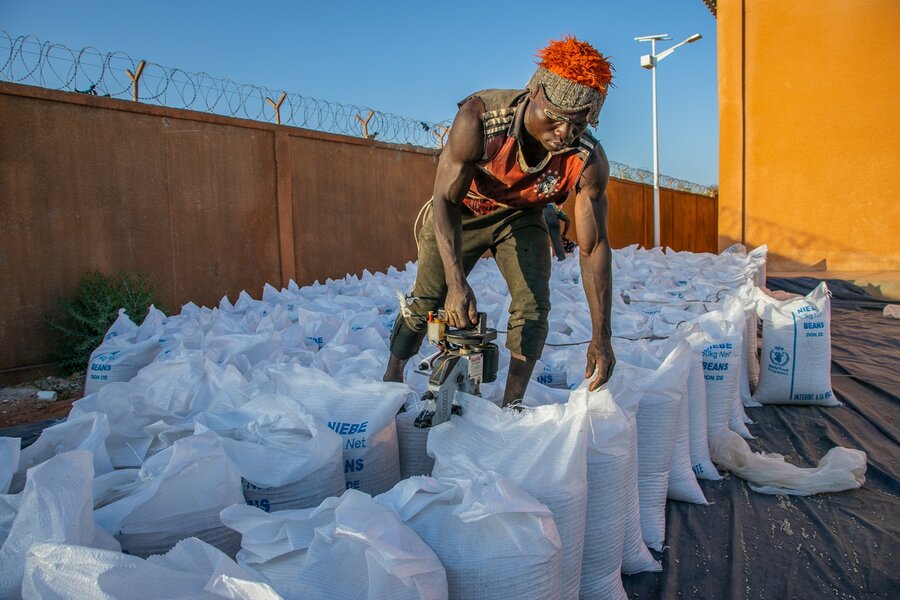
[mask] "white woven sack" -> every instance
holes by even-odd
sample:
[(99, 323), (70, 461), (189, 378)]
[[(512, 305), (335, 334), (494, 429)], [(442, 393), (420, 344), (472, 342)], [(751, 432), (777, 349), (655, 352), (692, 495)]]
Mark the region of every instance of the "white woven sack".
[(4, 437), (0, 437), (0, 495), (4, 495), (8, 493), (11, 481), (19, 463), (20, 456), (21, 438)]
[(754, 269), (753, 279), (756, 286), (761, 287), (766, 287), (767, 275), (767, 258), (768, 246), (764, 244), (749, 252), (748, 257), (751, 265)]
[(745, 407), (756, 407), (761, 405), (752, 398), (752, 394), (758, 384), (760, 368), (758, 352), (758, 329), (759, 319), (755, 311), (755, 300), (753, 300), (746, 321), (744, 337), (745, 374), (746, 378), (742, 380), (741, 397)]
[(721, 477), (709, 457), (707, 433), (707, 403), (702, 354), (706, 344), (703, 331), (694, 322), (697, 316), (685, 311), (662, 310), (660, 314), (660, 320), (653, 326), (658, 335), (671, 339), (670, 343), (683, 338), (690, 345), (692, 357), (690, 370), (687, 382), (689, 453), (692, 471), (697, 479), (719, 480)]
[(722, 306), (697, 318), (695, 322), (706, 338), (702, 355), (707, 401), (707, 436), (710, 440), (735, 424), (733, 418), (740, 403), (740, 365), (744, 322), (742, 304), (734, 298), (729, 298)]
[(28, 552), (21, 594), (24, 600), (108, 600), (112, 598), (127, 598), (131, 600), (201, 600), (226, 598), (232, 600), (280, 600), (280, 596), (269, 586), (241, 567), (217, 549), (195, 538), (189, 538), (180, 542), (168, 553), (143, 559), (119, 552), (66, 544), (37, 544)]
[(722, 466), (748, 482), (750, 488), (759, 493), (774, 495), (797, 495), (806, 496), (820, 493), (837, 492), (861, 487), (865, 483), (866, 453), (859, 450), (837, 447), (831, 448), (814, 468), (801, 468), (787, 463), (782, 455), (753, 452), (744, 440), (734, 435), (725, 435), (716, 439), (711, 449), (717, 462)]
[(525, 598), (558, 599), (560, 592), (560, 565), (562, 544), (550, 510), (508, 479), (488, 473), (471, 479), (437, 479), (430, 477), (414, 477), (400, 482), (391, 490), (375, 498), (376, 502), (393, 509), (434, 551), (446, 570), (450, 599), (507, 600), (511, 598)]
[(260, 575), (280, 594), (287, 599), (320, 598), (352, 598), (362, 600), (440, 600), (448, 597), (446, 573), (436, 555), (394, 511), (377, 503), (369, 495), (350, 489), (338, 498), (327, 498), (318, 508), (267, 513), (249, 506), (233, 506), (222, 511), (221, 518), (228, 526), (242, 534), (242, 548), (236, 558), (240, 565)]
[(622, 560), (628, 511), (627, 501), (629, 483), (629, 471), (634, 434), (623, 411), (616, 404), (609, 385), (595, 392), (588, 392), (588, 379), (570, 395), (569, 402), (587, 402), (591, 422), (588, 434), (588, 485), (587, 518), (581, 576), (580, 595), (584, 599), (594, 598), (627, 599), (621, 580)]
[(211, 431), (176, 441), (172, 446), (147, 460), (134, 481), (120, 486), (115, 492), (114, 500), (97, 508), (94, 514), (96, 522), (116, 537), (122, 545), (123, 551), (142, 557), (166, 552), (182, 539), (194, 536), (217, 547), (231, 557), (239, 547), (239, 537), (221, 524), (218, 514), (224, 507), (244, 502), (239, 473), (226, 454), (218, 437)]
[(704, 505), (709, 504), (698, 484), (691, 457), (690, 414), (690, 388), (691, 376), (696, 356), (691, 346), (685, 339), (685, 333), (650, 344), (657, 356), (663, 358), (673, 351), (688, 353), (688, 375), (681, 391), (680, 412), (676, 422), (677, 430), (670, 468), (667, 495), (668, 499)]
[(113, 467), (105, 447), (105, 442), (109, 434), (109, 424), (105, 414), (94, 412), (72, 418), (43, 430), (35, 442), (19, 453), (18, 468), (13, 476), (10, 487), (11, 493), (17, 493), (24, 488), (27, 470), (59, 454), (73, 450), (85, 450), (92, 453), (95, 474), (99, 475), (112, 471)]
[(158, 355), (161, 349), (158, 339), (154, 338), (135, 343), (130, 342), (126, 339), (115, 338), (109, 342), (102, 343), (91, 355), (86, 369), (85, 394), (91, 394), (96, 392), (108, 383), (116, 381), (129, 381)]
[(140, 467), (151, 444), (151, 437), (143, 428), (160, 419), (148, 405), (143, 389), (137, 384), (129, 382), (113, 382), (103, 387), (99, 392), (85, 397), (74, 402), (69, 413), (68, 420), (72, 420), (94, 412), (106, 414), (109, 426), (109, 433), (104, 444), (114, 468)]
[(830, 293), (823, 282), (806, 296), (783, 301), (775, 300), (760, 290), (756, 292), (758, 314), (763, 322), (762, 357), (760, 379), (754, 398), (762, 404), (781, 404), (835, 406), (841, 405), (834, 397), (831, 385)]
[(192, 407), (192, 401), (198, 387), (205, 377), (206, 359), (202, 350), (189, 350), (182, 345), (177, 344), (162, 351), (152, 363), (141, 369), (131, 381), (141, 389), (149, 406), (153, 406), (159, 415), (170, 414), (187, 415), (200, 411)]
[[(707, 407), (706, 388), (702, 357), (702, 334), (697, 333), (688, 336), (688, 342), (692, 344), (692, 352), (691, 367), (688, 379), (689, 430), (690, 438), (690, 455), (693, 472), (698, 479), (717, 481), (722, 477), (710, 459), (707, 432)], [(700, 342), (701, 347), (694, 348), (692, 338)]]
[(625, 416), (628, 424), (630, 443), (623, 477), (625, 529), (622, 553), (622, 573), (627, 574), (635, 574), (643, 572), (658, 572), (662, 570), (662, 566), (651, 554), (642, 538), (640, 507), (638, 488), (638, 464), (637, 413), (642, 393), (636, 389), (630, 377), (631, 373), (627, 368), (615, 369), (607, 387), (612, 391), (614, 400)]
[(420, 411), (415, 409), (408, 409), (395, 417), (399, 447), (400, 473), (401, 480), (413, 476), (430, 475), (434, 465), (434, 459), (427, 454), (427, 439), (431, 428), (419, 428), (415, 426), (414, 422)]
[[(569, 395), (567, 402), (587, 404), (589, 411), (587, 470), (588, 481), (587, 516), (579, 596), (583, 598), (625, 598), (621, 577), (627, 522), (632, 519), (635, 535), (629, 539), (629, 567), (635, 572), (660, 569), (659, 565), (651, 556), (641, 538), (637, 478), (636, 443), (634, 417), (639, 399), (632, 385), (620, 378), (615, 377), (608, 385), (595, 392), (588, 392), (590, 380), (585, 380)], [(623, 409), (618, 406), (612, 397), (630, 395), (634, 398), (631, 422)], [(531, 388), (522, 403), (532, 407), (553, 404), (550, 400), (532, 395)]]
[(685, 401), (684, 393), (690, 369), (690, 347), (685, 343), (680, 344), (661, 361), (637, 343), (616, 343), (617, 366), (633, 379), (642, 396), (637, 414), (638, 480), (642, 536), (648, 547), (660, 551), (665, 537), (665, 505), (672, 462), (681, 419), (686, 416), (682, 411), (682, 405)]
[(372, 494), (385, 492), (400, 480), (399, 452), (395, 416), (410, 391), (405, 384), (352, 379), (347, 383), (339, 382), (326, 373), (316, 369), (290, 363), (269, 366), (265, 371), (269, 381), (260, 385), (260, 389), (279, 392), (301, 403), (306, 410), (342, 437), (345, 484), (347, 489), (357, 489)]
[(736, 328), (740, 333), (740, 344), (736, 346), (738, 357), (736, 361), (738, 370), (737, 379), (737, 396), (731, 407), (731, 415), (729, 421), (729, 428), (746, 439), (754, 439), (746, 425), (754, 423), (745, 412), (744, 405), (745, 397), (750, 405), (756, 405), (749, 396), (747, 359), (745, 354), (746, 346), (744, 338), (746, 333), (746, 312), (748, 308), (743, 298), (752, 293), (752, 287), (745, 284), (731, 297), (726, 300), (727, 304), (738, 302), (745, 311), (740, 314), (729, 306), (723, 312), (725, 318), (733, 320)]
[(588, 416), (585, 404), (541, 406), (521, 412), (501, 409), (486, 400), (460, 392), (456, 397), (462, 406), (462, 414), (432, 429), (428, 439), (428, 453), (435, 458), (434, 476), (466, 478), (490, 470), (510, 479), (552, 510), (563, 546), (561, 567), (562, 571), (561, 599), (578, 598), (585, 526), (587, 493), (586, 461)]
[(35, 543), (46, 542), (68, 543), (119, 551), (119, 545), (104, 531), (96, 527), (92, 516), (93, 502), (91, 484), (93, 473), (92, 457), (88, 451), (78, 450), (61, 454), (31, 469), (8, 534), (0, 547), (0, 598), (17, 598), (21, 589), (27, 552)]
[(341, 437), (311, 416), (295, 401), (276, 393), (266, 393), (256, 397), (239, 409), (219, 414), (206, 413), (198, 416), (195, 432), (199, 434), (209, 428), (221, 436), (223, 447), (240, 472), (242, 479), (244, 496), (248, 504), (270, 511), (315, 507), (329, 496), (339, 496), (345, 489), (344, 481)]

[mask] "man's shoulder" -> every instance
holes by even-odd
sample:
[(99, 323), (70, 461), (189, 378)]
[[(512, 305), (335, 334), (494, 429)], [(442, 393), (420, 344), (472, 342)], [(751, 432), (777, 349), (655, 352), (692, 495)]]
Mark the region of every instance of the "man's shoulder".
[(479, 116), (484, 126), (484, 133), (488, 137), (507, 131), (515, 116), (516, 107), (520, 104), (528, 92), (524, 90), (488, 89), (471, 94), (458, 104), (462, 106), (474, 98), (480, 100), (484, 107)]
[(486, 113), (507, 109), (514, 109), (521, 101), (528, 92), (522, 89), (486, 89), (471, 94), (457, 104), (461, 106), (473, 98), (479, 98), (484, 104)]

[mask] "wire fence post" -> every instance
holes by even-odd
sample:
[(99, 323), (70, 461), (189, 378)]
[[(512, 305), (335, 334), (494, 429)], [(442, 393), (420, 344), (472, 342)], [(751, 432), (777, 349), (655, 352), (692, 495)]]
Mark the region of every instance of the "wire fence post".
[(146, 62), (145, 60), (141, 60), (136, 69), (134, 74), (128, 69), (126, 69), (126, 73), (133, 83), (133, 99), (136, 103), (138, 101), (139, 91), (139, 80), (143, 72)]
[(436, 125), (432, 131), (432, 133), (438, 140), (440, 144), (440, 148), (443, 148), (445, 144), (445, 139), (448, 134), (450, 130), (450, 127), (442, 125)]
[(364, 121), (357, 112), (355, 116), (356, 120), (361, 124), (363, 132), (363, 136), (367, 139), (374, 139), (376, 134), (370, 135), (368, 131), (368, 124), (374, 114), (374, 111), (370, 110)]
[(274, 108), (276, 124), (281, 124), (280, 108), (287, 95), (285, 92), (282, 92), (280, 97), (276, 104), (269, 96), (265, 98), (266, 102), (270, 104)]

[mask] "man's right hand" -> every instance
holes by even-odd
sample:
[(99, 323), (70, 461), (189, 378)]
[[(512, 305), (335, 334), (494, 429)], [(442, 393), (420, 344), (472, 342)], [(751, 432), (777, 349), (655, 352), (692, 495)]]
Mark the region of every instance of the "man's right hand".
[(466, 282), (464, 286), (451, 286), (448, 290), (444, 308), (449, 326), (458, 329), (468, 329), (478, 324), (478, 316), (475, 296), (470, 286)]

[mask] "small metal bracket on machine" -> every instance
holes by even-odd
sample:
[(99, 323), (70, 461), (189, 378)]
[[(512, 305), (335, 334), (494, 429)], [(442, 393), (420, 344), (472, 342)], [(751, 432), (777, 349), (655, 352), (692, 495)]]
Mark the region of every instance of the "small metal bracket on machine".
[(480, 396), (480, 383), (494, 381), (496, 377), (498, 354), (497, 345), (492, 343), (497, 337), (496, 330), (486, 327), (486, 313), (479, 313), (479, 321), (476, 327), (470, 330), (458, 329), (449, 331), (442, 310), (436, 315), (429, 313), (428, 322), (428, 339), (440, 349), (438, 353), (421, 362), (418, 366), (419, 372), (424, 372), (431, 367), (428, 386), (421, 399), (425, 406), (415, 420), (414, 425), (421, 428), (432, 427), (449, 420), (452, 414), (461, 414), (461, 407), (454, 401), (457, 391)]

